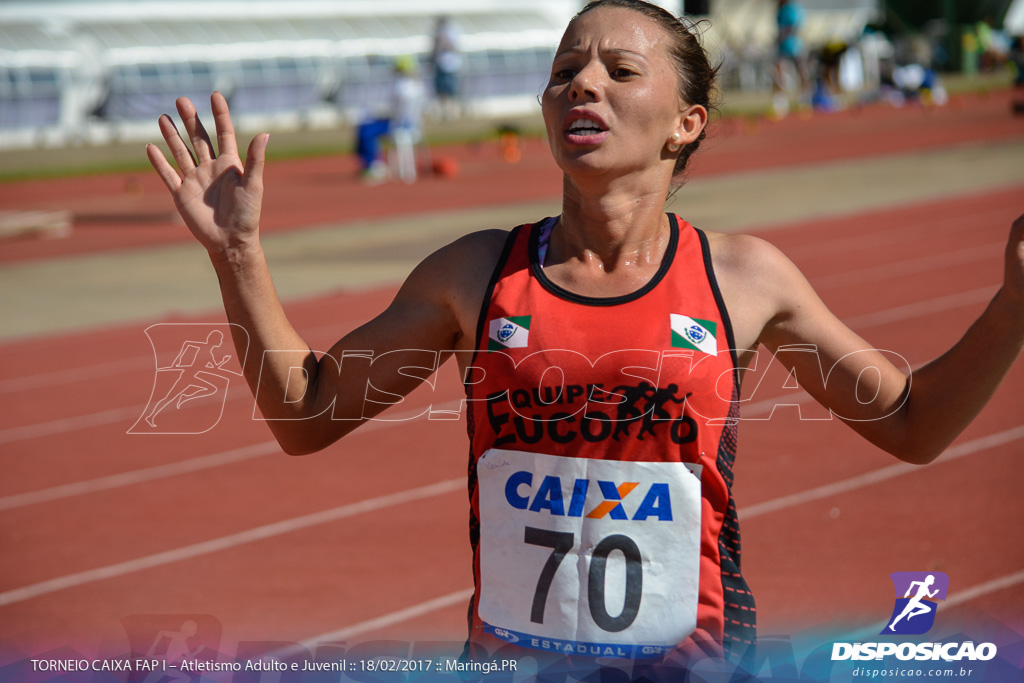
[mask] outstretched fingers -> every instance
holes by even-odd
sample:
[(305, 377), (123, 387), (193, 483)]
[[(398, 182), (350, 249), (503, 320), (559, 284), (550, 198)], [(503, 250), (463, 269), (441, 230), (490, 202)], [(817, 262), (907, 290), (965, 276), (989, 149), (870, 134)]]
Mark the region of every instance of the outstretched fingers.
[(198, 114), (192, 102), (187, 97), (179, 97), (176, 102), (177, 110), (192, 144), (198, 164), (212, 160), (215, 156), (210, 138), (199, 118)]
[(169, 115), (164, 114), (160, 116), (158, 123), (162, 136), (167, 144), (171, 154), (182, 173), (183, 174), (196, 167), (196, 162), (190, 150), (181, 137), (173, 121)]
[(211, 105), (217, 137), (217, 144), (219, 156), (228, 155), (238, 156), (238, 151), (235, 133), (231, 120), (228, 106), (225, 97), (219, 92), (214, 92), (211, 96)]
[(155, 144), (147, 144), (146, 149), (148, 159), (169, 191), (173, 193), (179, 188), (182, 182), (180, 177), (173, 167), (169, 164), (161, 150)]
[(266, 148), (270, 135), (265, 133), (256, 136), (250, 143), (247, 152), (243, 176), (243, 183), (247, 189), (258, 190), (262, 189), (262, 179), (266, 153)]

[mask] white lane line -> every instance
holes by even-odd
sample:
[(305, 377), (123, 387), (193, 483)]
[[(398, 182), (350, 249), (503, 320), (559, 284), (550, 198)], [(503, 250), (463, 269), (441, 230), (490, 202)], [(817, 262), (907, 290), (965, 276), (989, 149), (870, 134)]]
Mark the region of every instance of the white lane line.
[(843, 319), (846, 325), (854, 329), (872, 327), (896, 322), (900, 322), (910, 318), (920, 317), (953, 309), (988, 301), (994, 296), (999, 287), (994, 285), (977, 289), (896, 307), (858, 316)]
[(248, 459), (282, 452), (276, 441), (268, 441), (248, 446), (159, 466), (129, 471), (117, 474), (34, 491), (11, 495), (0, 498), (0, 511), (116, 488), (132, 485), (163, 478), (243, 461)]
[(999, 258), (1005, 248), (1005, 242), (997, 242), (964, 249), (944, 252), (877, 266), (869, 267), (853, 271), (843, 272), (812, 278), (811, 282), (816, 290), (853, 286), (867, 282), (877, 282), (878, 280), (921, 273), (951, 266), (958, 266), (973, 262)]
[(301, 642), (277, 650), (262, 656), (265, 658), (284, 659), (297, 654), (314, 653), (318, 643), (337, 643), (417, 618), (459, 604), (465, 604), (474, 593), (474, 589), (468, 588), (457, 591), (399, 610), (343, 628), (306, 639)]
[[(745, 521), (772, 512), (837, 495), (914, 472), (923, 471), (922, 467), (902, 462), (840, 481), (762, 502), (745, 506), (740, 509), (740, 520)], [(1018, 440), (1024, 438), (1024, 424), (1000, 432), (968, 441), (952, 446), (943, 453), (933, 464), (955, 460), (971, 454)]]
[[(257, 444), (153, 467), (130, 471), (54, 487), (0, 497), (0, 511), (137, 484), (230, 464), (254, 458), (282, 452), (276, 441), (271, 440)], [(358, 428), (358, 434), (389, 427), (419, 417), (426, 408), (400, 412), (383, 419), (374, 419)], [(461, 400), (453, 400), (434, 407), (434, 410), (452, 410), (459, 407)]]
[(143, 405), (133, 406), (106, 410), (93, 413), (16, 427), (7, 428), (0, 431), (0, 444), (8, 443), (48, 436), (135, 419), (139, 417), (147, 406)]
[(269, 524), (190, 545), (110, 565), (59, 577), (0, 593), (0, 606), (5, 606), (63, 590), (217, 552), (311, 527), (415, 501), (466, 490), (465, 478), (456, 478), (435, 483)]
[(949, 597), (939, 605), (940, 609), (945, 609), (972, 601), (977, 598), (1012, 587), (1024, 582), (1024, 570), (982, 583), (960, 591)]
[(79, 382), (91, 379), (110, 377), (117, 374), (127, 372), (133, 372), (153, 366), (153, 359), (151, 355), (147, 357), (124, 358), (118, 360), (75, 368), (36, 374), (7, 379), (0, 381), (0, 393), (22, 392), (67, 383)]
[[(133, 406), (113, 409), (40, 423), (0, 429), (0, 444), (55, 435), (88, 428), (133, 420), (137, 420), (148, 406), (146, 403)], [(227, 402), (246, 398), (252, 400), (252, 395), (249, 389), (243, 382), (228, 389)], [(394, 419), (385, 417), (376, 419)]]
[[(154, 368), (153, 353), (142, 356), (135, 356), (68, 369), (27, 375), (0, 380), (0, 394), (27, 391), (68, 383), (84, 381), (90, 379), (111, 377), (118, 374)], [(304, 330), (303, 335), (310, 340), (325, 335), (338, 335), (353, 328), (356, 322), (337, 321), (331, 324)]]
[[(133, 406), (118, 408), (82, 415), (16, 427), (12, 427), (0, 430), (0, 444), (43, 437), (121, 422), (138, 420), (148, 406), (146, 403)], [(234, 389), (229, 388), (225, 401), (231, 401), (253, 396), (245, 385), (239, 385)]]

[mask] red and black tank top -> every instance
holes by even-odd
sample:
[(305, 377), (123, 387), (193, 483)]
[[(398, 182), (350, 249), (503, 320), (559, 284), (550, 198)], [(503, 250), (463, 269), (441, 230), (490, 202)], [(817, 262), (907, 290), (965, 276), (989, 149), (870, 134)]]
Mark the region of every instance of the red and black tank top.
[(478, 325), (476, 349), (466, 383), (470, 443), (469, 484), (475, 589), (470, 612), (471, 640), (491, 646), (507, 643), (559, 653), (640, 658), (661, 656), (689, 642), (729, 645), (755, 640), (754, 601), (740, 573), (740, 536), (731, 488), (738, 416), (737, 362), (729, 319), (714, 277), (706, 235), (670, 214), (670, 238), (660, 269), (644, 286), (630, 294), (611, 298), (586, 297), (564, 290), (544, 275), (542, 251), (554, 219), (513, 229), (487, 289)]

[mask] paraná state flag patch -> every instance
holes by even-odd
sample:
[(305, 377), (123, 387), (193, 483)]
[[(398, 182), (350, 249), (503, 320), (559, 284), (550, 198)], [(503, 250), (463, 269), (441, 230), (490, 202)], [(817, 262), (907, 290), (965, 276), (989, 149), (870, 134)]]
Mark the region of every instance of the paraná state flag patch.
[(717, 355), (718, 348), (716, 335), (717, 327), (716, 323), (679, 314), (670, 314), (671, 340), (671, 347), (696, 350), (712, 355)]
[(489, 322), (488, 343), (488, 351), (494, 351), (526, 347), (528, 344), (531, 316), (510, 316), (493, 319)]

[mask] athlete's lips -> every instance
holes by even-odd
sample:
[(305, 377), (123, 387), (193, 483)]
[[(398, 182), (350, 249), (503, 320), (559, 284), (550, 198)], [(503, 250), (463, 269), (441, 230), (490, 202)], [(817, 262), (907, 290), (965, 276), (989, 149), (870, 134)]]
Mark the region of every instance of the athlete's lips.
[[(563, 133), (568, 141), (577, 144), (595, 144), (605, 139), (608, 135), (609, 126), (599, 114), (590, 110), (581, 108), (576, 108), (569, 111), (563, 119)], [(582, 120), (589, 122), (600, 129), (599, 133), (584, 133), (579, 129), (573, 130), (569, 127), (575, 122)]]

